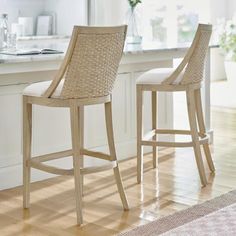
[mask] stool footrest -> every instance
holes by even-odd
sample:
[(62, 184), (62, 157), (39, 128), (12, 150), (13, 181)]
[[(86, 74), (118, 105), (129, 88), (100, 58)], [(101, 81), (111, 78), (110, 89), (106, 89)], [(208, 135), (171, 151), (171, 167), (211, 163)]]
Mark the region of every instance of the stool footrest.
[(62, 169), (52, 166), (47, 165), (42, 163), (39, 161), (34, 160), (30, 160), (29, 163), (29, 165), (33, 168), (53, 174), (60, 175), (73, 175), (74, 173), (74, 169)]
[(93, 151), (86, 149), (81, 149), (81, 155), (85, 155), (101, 159), (109, 161), (111, 161), (111, 156), (107, 154), (100, 152)]
[[(170, 129), (155, 129), (154, 132), (155, 130), (155, 134), (171, 134), (176, 135), (174, 134), (181, 135), (191, 135), (191, 131), (189, 130), (180, 130), (172, 129), (174, 130)], [(199, 132), (199, 134), (198, 132), (199, 137), (204, 138), (206, 135), (207, 137), (207, 134), (203, 134)]]
[[(153, 129), (145, 134), (141, 142), (141, 145), (149, 146), (153, 146), (172, 147), (193, 147), (193, 142), (167, 142), (151, 140), (153, 137), (159, 134), (170, 134), (177, 135), (175, 134), (182, 135), (191, 135), (191, 131), (189, 130), (176, 130), (158, 129)], [(200, 145), (201, 145), (205, 144), (209, 142), (209, 136), (206, 134), (199, 133), (198, 132)]]
[(82, 168), (81, 170), (81, 174), (86, 175), (86, 174), (90, 174), (104, 171), (112, 169), (117, 167), (117, 161), (111, 161), (110, 163), (95, 167), (90, 167)]
[[(73, 151), (71, 150), (67, 150), (65, 151), (57, 152), (43, 155), (34, 157), (29, 160), (27, 164), (31, 167), (39, 170), (58, 175), (74, 175), (74, 169), (63, 169), (52, 166), (43, 163), (41, 162), (46, 162), (48, 161), (66, 157), (71, 156), (73, 156)], [(117, 167), (117, 161), (115, 160), (112, 161), (112, 159), (110, 155), (100, 152), (91, 151), (86, 149), (81, 149), (81, 155), (85, 155), (105, 160), (110, 162), (110, 163), (95, 167), (91, 167), (81, 168), (81, 174), (85, 175), (86, 174), (94, 173), (103, 171), (111, 169)]]
[[(68, 157), (73, 155), (73, 152), (71, 148), (70, 150), (66, 150), (64, 151), (47, 154), (39, 156), (34, 157), (30, 160), (36, 160), (41, 162), (53, 160), (61, 158)], [(101, 159), (110, 161), (112, 160), (110, 155), (100, 152), (92, 151), (85, 149), (81, 149), (80, 153), (82, 154), (80, 155), (85, 155), (98, 158)]]
[[(29, 160), (29, 165), (33, 168), (43, 171), (53, 174), (60, 175), (74, 175), (74, 169), (63, 169), (48, 165), (44, 164), (39, 161), (31, 160), (30, 162)], [(81, 168), (81, 174), (83, 175), (100, 172), (115, 168), (117, 167), (117, 161), (110, 161), (110, 163), (95, 167), (91, 167)]]

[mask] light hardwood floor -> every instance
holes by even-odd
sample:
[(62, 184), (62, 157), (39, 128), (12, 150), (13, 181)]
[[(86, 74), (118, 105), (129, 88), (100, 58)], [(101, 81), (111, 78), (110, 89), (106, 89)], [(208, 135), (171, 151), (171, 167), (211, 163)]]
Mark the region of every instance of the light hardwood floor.
[(124, 213), (114, 180), (112, 171), (105, 172), (86, 176), (85, 179), (84, 197), (83, 201), (84, 225), (81, 227), (76, 226), (76, 219), (73, 177), (58, 177), (45, 181), (39, 182), (32, 184), (31, 201), (31, 208), (28, 210), (22, 210), (22, 188), (20, 187), (0, 192), (0, 236), (31, 235), (61, 235), (65, 236), (74, 235), (113, 235), (121, 231), (129, 229), (139, 225), (145, 224), (161, 217), (186, 208), (192, 205), (200, 203), (220, 195), (236, 188), (236, 113), (223, 113), (215, 110), (212, 117), (215, 134), (215, 144), (212, 149), (216, 170), (215, 176), (210, 174), (207, 168), (207, 178), (210, 183), (206, 188), (201, 188), (201, 184), (199, 178), (192, 149), (171, 149), (160, 150), (159, 157), (158, 169), (152, 169), (152, 157), (147, 155), (144, 159), (144, 181), (140, 186), (136, 182), (136, 159), (132, 159), (125, 161), (120, 164), (124, 184), (131, 209)]

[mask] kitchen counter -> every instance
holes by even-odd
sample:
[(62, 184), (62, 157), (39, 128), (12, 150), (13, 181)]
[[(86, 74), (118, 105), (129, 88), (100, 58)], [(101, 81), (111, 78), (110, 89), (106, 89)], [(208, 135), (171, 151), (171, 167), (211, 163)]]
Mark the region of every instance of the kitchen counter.
[(20, 63), (25, 62), (43, 61), (60, 60), (62, 60), (64, 57), (64, 53), (62, 54), (56, 54), (48, 55), (50, 54), (34, 55), (26, 55), (22, 56), (6, 55), (0, 54), (0, 64)]
[[(175, 51), (184, 52), (187, 50), (185, 49), (189, 47), (189, 44), (173, 45), (167, 45), (163, 44), (163, 45), (152, 43), (148, 43), (144, 44), (138, 45), (127, 44), (125, 47), (124, 52), (124, 56), (129, 55), (143, 54), (148, 53), (148, 54), (153, 53), (158, 53), (165, 52), (165, 53), (169, 51), (171, 52)], [(27, 62), (38, 61), (43, 61), (62, 60), (64, 57), (65, 53), (61, 54), (56, 54), (50, 55), (46, 54), (38, 55), (31, 55), (17, 56), (0, 54), (0, 64), (15, 63)], [(67, 48), (69, 39), (64, 38), (63, 42), (55, 42), (55, 40), (52, 42), (43, 42), (43, 40), (40, 44), (40, 40), (37, 40), (38, 42), (36, 46), (35, 43), (30, 43), (26, 41), (19, 41), (19, 45), (18, 48), (22, 49), (26, 48), (30, 49), (31, 48), (38, 48), (40, 49), (45, 48), (49, 48), (59, 50), (65, 52)]]
[[(153, 43), (147, 43), (140, 45), (135, 45), (129, 44), (125, 46), (124, 53), (120, 64), (119, 73), (131, 72), (131, 67), (139, 68), (139, 71), (143, 71), (157, 67), (162, 66), (172, 66), (173, 58), (180, 58), (184, 56), (190, 44), (180, 45), (161, 45)], [(58, 69), (64, 57), (65, 53), (61, 54), (56, 54), (50, 55), (46, 54), (34, 55), (17, 56), (7, 55), (0, 54), (0, 75), (22, 73), (29, 72), (50, 71), (54, 71)], [(18, 48), (20, 49), (39, 48), (37, 49), (49, 48), (58, 50), (66, 52), (68, 46), (69, 38), (61, 38), (63, 39), (45, 40), (36, 40), (18, 41)], [(2, 84), (6, 85), (7, 84), (6, 80), (2, 81), (0, 76), (0, 86)]]

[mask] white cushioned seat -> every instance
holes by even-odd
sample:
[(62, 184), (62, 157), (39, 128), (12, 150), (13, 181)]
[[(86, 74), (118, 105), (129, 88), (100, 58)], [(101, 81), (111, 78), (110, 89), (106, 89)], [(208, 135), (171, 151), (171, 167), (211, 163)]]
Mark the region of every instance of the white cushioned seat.
[[(176, 68), (156, 68), (158, 69), (153, 69), (148, 71), (143, 74), (137, 79), (136, 84), (153, 84), (157, 85), (160, 84), (168, 77), (173, 73)], [(184, 73), (182, 71), (179, 76), (176, 79), (173, 84), (177, 84), (182, 80), (183, 76)]]
[[(52, 81), (52, 80), (50, 81), (46, 81), (42, 82), (34, 83), (26, 87), (23, 91), (23, 95), (31, 96), (42, 97), (43, 95), (46, 91), (50, 85)], [(51, 97), (54, 98), (58, 98), (60, 97), (64, 82), (64, 80), (62, 80), (59, 85), (58, 85), (56, 89)]]

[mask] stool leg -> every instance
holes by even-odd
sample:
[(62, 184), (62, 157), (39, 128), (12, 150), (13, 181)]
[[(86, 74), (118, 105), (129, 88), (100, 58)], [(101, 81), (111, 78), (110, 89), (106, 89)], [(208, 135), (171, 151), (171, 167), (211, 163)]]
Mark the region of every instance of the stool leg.
[(194, 91), (192, 90), (188, 90), (186, 91), (187, 99), (188, 112), (190, 127), (193, 145), (195, 156), (196, 161), (200, 177), (202, 185), (206, 187), (207, 181), (205, 173), (204, 166), (201, 153), (199, 138), (198, 134), (196, 118), (195, 113), (196, 107), (195, 109), (195, 104)]
[[(154, 91), (152, 93), (152, 127), (153, 131), (155, 129), (156, 131), (157, 125), (157, 93), (158, 92)], [(155, 146), (153, 146), (153, 167), (156, 168), (157, 164), (157, 147)], [(155, 139), (157, 135), (156, 134), (153, 138), (155, 141)]]
[(27, 97), (23, 95), (23, 207), (25, 208), (29, 208), (30, 196), (30, 173), (31, 175), (30, 167), (30, 163), (29, 163), (31, 156), (31, 152), (32, 132), (32, 104), (27, 103)]
[[(117, 161), (116, 153), (115, 149), (114, 136), (113, 132), (112, 113), (112, 107), (111, 102), (107, 102), (109, 103), (105, 103), (105, 113), (106, 125), (108, 142), (110, 153), (112, 161)], [(118, 163), (117, 164), (117, 165), (114, 169), (113, 167), (114, 174), (116, 181), (118, 189), (123, 206), (124, 210), (128, 210), (129, 208), (128, 203), (123, 186), (120, 174)]]
[[(195, 95), (196, 107), (196, 111), (199, 128), (201, 134), (206, 134), (206, 130), (204, 120), (202, 108), (201, 93), (200, 89), (196, 90), (195, 91)], [(213, 172), (215, 171), (214, 163), (213, 163), (210, 150), (209, 145), (210, 144), (206, 143), (202, 145), (205, 153), (206, 159), (210, 170)]]
[(80, 109), (77, 105), (75, 101), (72, 101), (70, 106), (71, 124), (72, 145), (73, 155), (74, 178), (75, 184), (75, 194), (76, 206), (77, 220), (77, 224), (80, 225), (83, 223), (82, 210), (82, 193), (81, 184), (80, 161), (81, 157), (80, 152), (81, 145), (80, 128), (80, 122), (78, 122), (80, 118)]
[(137, 121), (137, 182), (140, 183), (142, 182), (143, 178), (143, 147), (141, 143), (143, 134), (143, 125), (142, 127), (143, 119), (143, 92), (140, 86), (138, 84), (136, 87), (136, 103)]
[[(79, 128), (80, 134), (80, 141), (81, 139), (80, 144), (81, 144), (80, 149), (84, 149), (84, 106), (81, 106), (78, 111), (79, 113), (78, 115), (80, 124), (79, 124), (80, 126), (80, 130)], [(81, 185), (82, 197), (84, 193), (84, 175), (81, 175)], [(84, 166), (84, 156), (82, 155), (80, 155), (80, 167), (83, 168)]]

